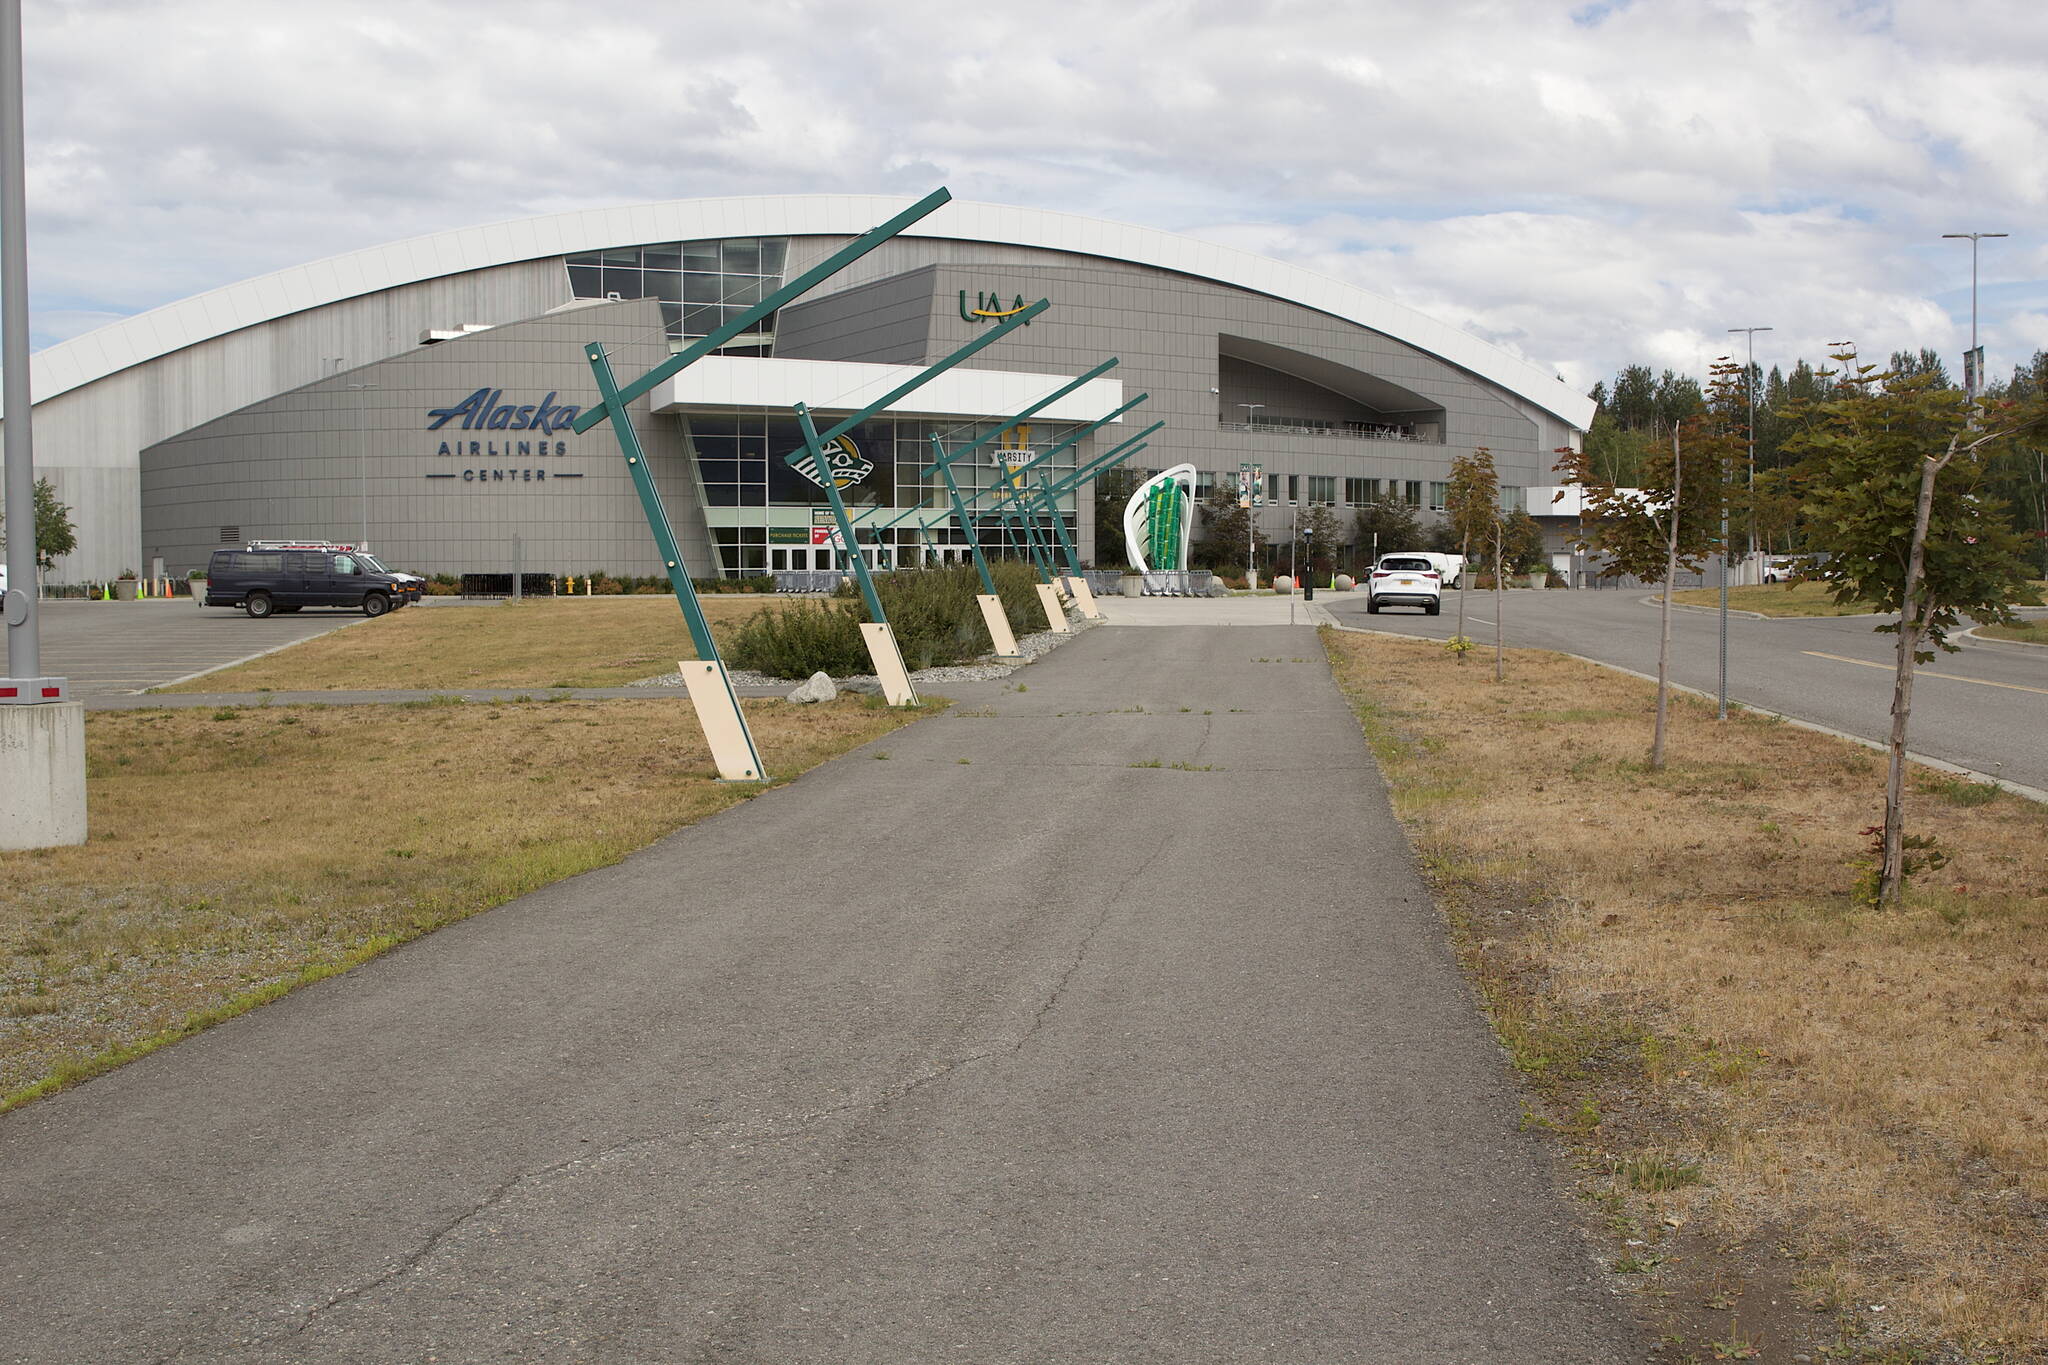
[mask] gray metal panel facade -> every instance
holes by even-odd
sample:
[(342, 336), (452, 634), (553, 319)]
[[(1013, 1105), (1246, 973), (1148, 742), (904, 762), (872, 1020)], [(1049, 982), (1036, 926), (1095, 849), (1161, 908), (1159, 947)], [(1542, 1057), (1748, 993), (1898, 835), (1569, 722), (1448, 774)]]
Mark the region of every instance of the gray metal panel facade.
[[(1103, 261), (1080, 264), (1060, 253), (989, 249), (992, 260), (925, 265), (785, 308), (778, 322), (778, 355), (827, 359), (886, 359), (903, 363), (936, 361), (990, 324), (960, 317), (962, 291), (971, 307), (978, 294), (1053, 302), (1049, 312), (968, 363), (993, 368), (1071, 375), (1115, 354), (1126, 393), (1149, 392), (1150, 400), (1127, 420), (1126, 432), (1163, 418), (1167, 423), (1138, 459), (1148, 469), (1186, 462), (1206, 471), (1233, 474), (1241, 461), (1258, 461), (1268, 473), (1428, 482), (1446, 480), (1451, 459), (1482, 446), (1491, 448), (1503, 486), (1529, 486), (1551, 482), (1552, 449), (1570, 436), (1497, 387), (1401, 341), (1300, 305), (1153, 268)], [(1247, 339), (1390, 382), (1431, 405), (1424, 415), (1443, 424), (1438, 443), (1227, 429), (1244, 416), (1240, 402), (1282, 403), (1298, 397), (1314, 410), (1290, 416), (1344, 417), (1342, 396), (1290, 376), (1254, 371), (1219, 355), (1219, 336)], [(1268, 532), (1283, 534), (1291, 512), (1273, 506), (1262, 517)], [(952, 243), (948, 254), (958, 256), (974, 244)], [(921, 298), (922, 328), (911, 312)]]
[[(649, 300), (579, 307), (419, 349), (280, 394), (151, 446), (141, 454), (144, 553), (162, 556), (173, 575), (204, 565), (230, 527), (234, 539), (357, 539), (367, 518), (367, 545), (390, 566), (420, 573), (509, 572), (515, 533), (527, 572), (656, 574), (664, 571), (614, 437), (605, 425), (584, 435), (463, 425), (459, 416), (435, 425), (433, 410), (457, 407), (476, 393), (496, 394), (496, 408), (537, 406), (552, 392), (556, 404), (590, 405), (597, 394), (582, 348), (593, 340), (607, 345), (622, 383), (668, 355), (658, 306)], [(699, 575), (715, 571), (693, 474), (688, 467), (677, 422), (651, 415), (645, 396), (633, 405), (634, 420), (687, 563)]]
[(351, 299), (227, 334), (125, 370), (39, 403), (33, 411), (36, 472), (50, 478), (60, 500), (71, 506), (80, 549), (57, 562), (52, 582), (94, 581), (148, 566), (137, 463), (142, 448), (246, 406), (350, 367), (417, 348), (421, 331), (534, 316), (571, 299), (560, 257), (455, 275)]

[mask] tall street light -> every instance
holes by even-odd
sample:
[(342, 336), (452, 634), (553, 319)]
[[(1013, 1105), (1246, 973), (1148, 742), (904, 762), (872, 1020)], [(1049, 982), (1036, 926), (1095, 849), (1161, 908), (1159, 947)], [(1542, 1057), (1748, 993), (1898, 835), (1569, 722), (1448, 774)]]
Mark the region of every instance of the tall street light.
[(1971, 344), (1965, 367), (1965, 395), (1973, 405), (1982, 383), (1982, 361), (1978, 345), (1978, 244), (1981, 239), (2008, 237), (2006, 233), (1970, 232), (1943, 234), (1943, 239), (1969, 239), (1972, 245), (1972, 282), (1971, 295), (1972, 305)]
[[(357, 408), (359, 483), (359, 497), (360, 529), (357, 550), (367, 550), (368, 495), (367, 488), (367, 442), (365, 410), (369, 401), (366, 397)], [(346, 390), (358, 392), (377, 389), (377, 385), (372, 383), (346, 384)]]
[[(1256, 580), (1254, 564), (1256, 545), (1256, 515), (1258, 499), (1256, 490), (1251, 490), (1251, 495), (1247, 500), (1247, 590), (1255, 590)], [(1239, 403), (1235, 405), (1247, 410), (1246, 424), (1248, 429), (1252, 427), (1256, 410), (1267, 405), (1260, 403)]]
[(1775, 329), (1768, 326), (1727, 329), (1730, 334), (1742, 333), (1746, 335), (1747, 354), (1745, 373), (1745, 387), (1748, 403), (1747, 450), (1747, 489), (1750, 500), (1750, 521), (1746, 549), (1752, 556), (1755, 552), (1756, 526), (1754, 502), (1755, 450), (1754, 422), (1756, 402), (1755, 397), (1754, 333)]

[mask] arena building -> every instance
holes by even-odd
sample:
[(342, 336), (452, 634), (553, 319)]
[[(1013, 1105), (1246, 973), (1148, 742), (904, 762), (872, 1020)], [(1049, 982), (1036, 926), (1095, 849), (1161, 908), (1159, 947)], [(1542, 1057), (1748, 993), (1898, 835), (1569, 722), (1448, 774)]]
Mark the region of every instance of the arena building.
[[(257, 538), (365, 542), (390, 564), (428, 573), (509, 570), (516, 542), (528, 572), (651, 574), (661, 569), (612, 434), (568, 425), (596, 397), (583, 346), (603, 342), (622, 380), (637, 375), (908, 204), (885, 196), (790, 196), (690, 200), (553, 215), (398, 242), (248, 280), (117, 322), (42, 351), (33, 358), (36, 466), (72, 509), (80, 546), (50, 576), (57, 584), (204, 566), (212, 550)], [(939, 490), (920, 475), (934, 434), (957, 445), (1114, 355), (1121, 365), (1035, 417), (1013, 443), (1040, 450), (1144, 392), (1148, 401), (1053, 461), (1066, 469), (1159, 420), (1137, 468), (1193, 463), (1207, 484), (1259, 463), (1270, 495), (1262, 524), (1278, 540), (1301, 506), (1357, 506), (1391, 492), (1422, 510), (1440, 506), (1451, 460), (1480, 446), (1493, 450), (1509, 505), (1551, 479), (1552, 450), (1577, 443), (1594, 406), (1552, 374), (1376, 294), (1276, 261), (1184, 236), (1065, 214), (955, 201), (638, 401), (632, 410), (687, 561), (699, 575), (832, 566), (821, 491), (781, 462), (799, 442), (790, 407), (801, 400), (827, 419), (854, 411), (1029, 301), (1051, 300), (1043, 315), (850, 432), (848, 501), (887, 523)], [(911, 516), (889, 533), (902, 559), (958, 553), (956, 538), (920, 536)], [(1085, 557), (1094, 551), (1092, 504), (1086, 495), (1062, 508)], [(1001, 477), (998, 449), (970, 477), (981, 488)]]

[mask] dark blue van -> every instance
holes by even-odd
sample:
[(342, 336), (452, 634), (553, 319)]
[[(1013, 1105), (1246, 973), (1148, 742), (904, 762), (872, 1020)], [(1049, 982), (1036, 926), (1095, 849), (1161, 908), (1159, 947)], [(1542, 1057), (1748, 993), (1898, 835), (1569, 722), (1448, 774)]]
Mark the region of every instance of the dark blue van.
[(209, 564), (206, 606), (242, 607), (253, 618), (266, 618), (274, 612), (294, 612), (306, 607), (357, 609), (372, 617), (380, 616), (405, 599), (406, 587), (396, 575), (372, 569), (354, 552), (313, 549), (215, 550)]

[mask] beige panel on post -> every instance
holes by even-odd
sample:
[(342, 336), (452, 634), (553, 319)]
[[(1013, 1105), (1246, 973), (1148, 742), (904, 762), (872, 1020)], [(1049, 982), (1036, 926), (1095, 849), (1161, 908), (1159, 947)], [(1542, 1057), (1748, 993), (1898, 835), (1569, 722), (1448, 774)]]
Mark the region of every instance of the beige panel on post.
[(716, 662), (685, 660), (678, 663), (691, 702), (712, 753), (717, 773), (722, 780), (758, 782), (766, 780), (723, 666)]
[(1056, 590), (1052, 584), (1042, 583), (1035, 586), (1046, 616), (1049, 630), (1059, 634), (1071, 633), (1071, 627), (1067, 620)]
[(860, 626), (886, 700), (890, 706), (917, 705), (918, 700), (889, 625), (869, 622)]
[(1070, 574), (1064, 578), (1069, 592), (1085, 618), (1092, 620), (1100, 620), (1104, 618), (1097, 607), (1091, 588), (1082, 575)]
[(981, 610), (997, 656), (1006, 659), (1021, 657), (1011, 628), (999, 597), (992, 594), (977, 594), (976, 598)]

